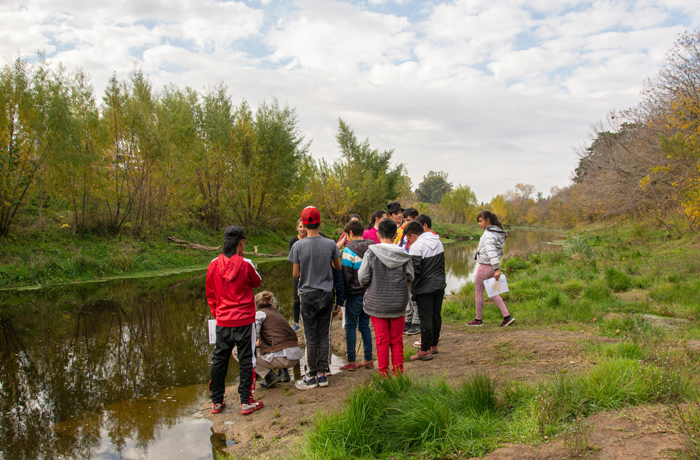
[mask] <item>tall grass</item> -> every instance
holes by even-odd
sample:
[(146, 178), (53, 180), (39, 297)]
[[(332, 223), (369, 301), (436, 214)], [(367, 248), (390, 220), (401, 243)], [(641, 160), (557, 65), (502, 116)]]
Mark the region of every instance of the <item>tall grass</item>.
[(307, 433), (298, 458), (334, 459), (402, 457), (409, 453), (421, 457), (444, 457), (459, 453), (463, 456), (481, 456), (504, 442), (536, 441), (560, 433), (573, 421), (601, 410), (612, 410), (635, 404), (677, 401), (690, 394), (688, 383), (672, 371), (622, 355), (638, 357), (641, 351), (633, 344), (603, 350), (598, 364), (582, 374), (573, 376), (559, 374), (537, 385), (514, 382), (503, 385), (498, 392), (496, 382), (484, 374), (477, 374), (452, 387), (443, 379), (429, 381), (412, 379), (404, 375), (383, 379), (377, 378), (353, 391), (342, 410), (328, 414), (319, 414), (311, 431)]

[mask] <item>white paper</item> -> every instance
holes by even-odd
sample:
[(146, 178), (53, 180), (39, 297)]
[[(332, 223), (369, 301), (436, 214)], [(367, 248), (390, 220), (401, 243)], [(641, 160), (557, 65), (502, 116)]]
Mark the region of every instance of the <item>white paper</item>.
[(216, 342), (216, 319), (210, 319), (212, 320), (208, 320), (208, 326), (209, 344), (215, 344)]
[(501, 274), (498, 281), (494, 278), (489, 278), (484, 281), (484, 285), (486, 289), (488, 297), (490, 298), (494, 296), (508, 291), (508, 287), (507, 282), (505, 275)]

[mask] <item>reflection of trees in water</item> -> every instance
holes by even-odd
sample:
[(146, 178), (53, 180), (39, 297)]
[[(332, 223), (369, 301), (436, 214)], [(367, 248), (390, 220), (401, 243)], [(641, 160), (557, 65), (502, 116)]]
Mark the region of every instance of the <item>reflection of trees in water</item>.
[[(100, 429), (106, 429), (116, 450), (124, 447), (126, 438), (132, 438), (145, 447), (152, 441), (160, 427), (175, 424), (178, 413), (163, 412), (160, 402), (146, 400), (143, 404), (151, 404), (151, 410), (138, 405), (141, 397), (153, 395), (169, 387), (203, 383), (207, 381), (210, 347), (205, 329), (209, 313), (204, 296), (204, 280), (200, 277), (168, 290), (173, 281), (158, 280), (145, 283), (126, 282), (68, 288), (50, 292), (14, 293), (11, 301), (0, 300), (1, 330), (0, 377), (2, 397), (0, 420), (0, 436), (4, 440), (1, 450), (5, 458), (51, 458), (61, 455), (73, 458), (91, 458), (100, 444)], [(107, 404), (129, 400), (117, 410), (102, 411)], [(133, 403), (138, 410), (122, 410)]]
[(471, 242), (467, 243), (452, 243), (444, 246), (445, 252), (445, 261), (446, 271), (457, 277), (466, 277), (472, 272), (477, 263), (473, 258), (479, 242)]

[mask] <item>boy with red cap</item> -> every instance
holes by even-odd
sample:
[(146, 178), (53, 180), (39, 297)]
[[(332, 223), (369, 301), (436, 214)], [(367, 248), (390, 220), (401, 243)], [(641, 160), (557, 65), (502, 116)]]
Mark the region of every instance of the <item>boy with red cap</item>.
[(212, 314), (216, 319), (216, 342), (212, 357), (210, 380), (209, 386), (212, 403), (211, 413), (215, 414), (220, 413), (225, 406), (224, 396), (226, 376), (234, 345), (237, 349), (237, 355), (240, 365), (240, 382), (238, 388), (241, 405), (241, 414), (247, 415), (264, 407), (262, 402), (254, 400), (255, 376), (254, 372), (255, 362), (254, 352), (256, 339), (255, 326), (256, 305), (254, 300), (253, 289), (261, 285), (261, 278), (250, 260), (243, 258), (245, 239), (244, 228), (235, 225), (227, 227), (224, 233), (223, 253), (209, 264), (206, 281), (206, 296)]
[(305, 349), (306, 377), (296, 383), (296, 387), (301, 390), (313, 389), (318, 386), (325, 387), (329, 384), (325, 372), (329, 368), (330, 344), (330, 326), (334, 309), (334, 277), (332, 268), (341, 269), (340, 253), (334, 241), (319, 235), (320, 213), (316, 207), (308, 206), (302, 212), (302, 221), (307, 230), (307, 237), (298, 241), (291, 248), (288, 259), (293, 263), (293, 277), (299, 278), (298, 290), (301, 304), (301, 314), (303, 322), (306, 345)]

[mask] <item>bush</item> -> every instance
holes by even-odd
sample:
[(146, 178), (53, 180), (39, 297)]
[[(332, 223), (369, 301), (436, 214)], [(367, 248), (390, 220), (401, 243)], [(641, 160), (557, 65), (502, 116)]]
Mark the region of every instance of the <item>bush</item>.
[(570, 258), (577, 259), (587, 259), (592, 257), (593, 253), (592, 249), (587, 240), (587, 239), (580, 236), (576, 236), (567, 238), (563, 246), (563, 251), (566, 256)]
[(508, 273), (512, 273), (516, 271), (526, 269), (527, 267), (527, 262), (521, 258), (517, 256), (513, 256), (502, 263), (502, 269), (508, 272)]

